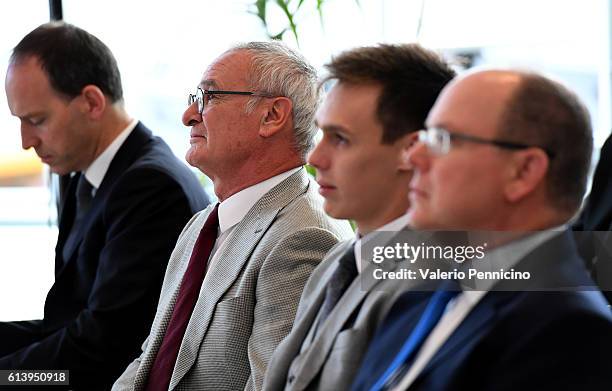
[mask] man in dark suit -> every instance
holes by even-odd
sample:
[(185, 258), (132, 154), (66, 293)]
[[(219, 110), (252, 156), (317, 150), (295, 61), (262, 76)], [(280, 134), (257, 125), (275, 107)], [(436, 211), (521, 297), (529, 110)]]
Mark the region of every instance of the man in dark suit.
[(55, 262), (55, 282), (47, 295), (43, 320), (0, 323), (0, 369), (61, 369), (70, 371), (70, 383), (73, 388), (86, 390), (107, 389), (139, 348), (151, 325), (168, 259), (180, 232), (191, 216), (209, 202), (193, 173), (175, 157), (167, 145), (139, 122), (130, 118), (124, 109), (120, 76), (114, 57), (108, 48), (94, 36), (70, 24), (53, 23), (40, 26), (27, 35), (14, 49), (6, 76), (6, 92), (11, 113), (20, 119), (23, 149), (33, 148), (54, 173), (65, 175), (73, 173), (61, 210)]
[(601, 231), (612, 230), (612, 135), (610, 135), (602, 146), (598, 163), (594, 173), (591, 191), (579, 218), (574, 225), (574, 230), (585, 231)]
[(579, 217), (573, 226), (580, 254), (584, 259), (593, 277), (602, 290), (608, 301), (612, 304), (612, 232), (612, 185), (612, 134), (605, 142), (601, 149), (599, 160), (594, 173), (591, 190)]
[(504, 238), (488, 248), (480, 266), (484, 270), (500, 261), (506, 269), (530, 274), (525, 281), (503, 277), (476, 280), (479, 290), (468, 289), (467, 281), (447, 280), (434, 293), (410, 292), (402, 294), (377, 332), (353, 386), (353, 390), (551, 390), (568, 389), (609, 390), (612, 385), (612, 317), (603, 297), (590, 279), (566, 226), (580, 204), (585, 187), (592, 146), (591, 128), (587, 111), (574, 94), (559, 84), (534, 73), (507, 71), (484, 71), (469, 74), (450, 83), (441, 94), (426, 121), (428, 128), (420, 133), (419, 142), (410, 152), (409, 159), (416, 169), (410, 187), (409, 223), (417, 229), (440, 230), (505, 231)]
[(406, 158), (409, 149), (416, 140), (416, 131), (423, 128), (425, 119), (439, 92), (454, 76), (454, 71), (436, 54), (414, 44), (410, 45), (383, 45), (357, 48), (338, 55), (327, 66), (329, 74), (326, 79), (336, 81), (315, 119), (324, 136), (308, 159), (315, 166), (326, 213), (336, 218), (353, 219), (357, 228), (357, 237), (344, 242), (333, 249), (316, 269), (306, 285), (292, 330), (275, 351), (263, 385), (265, 390), (300, 389), (340, 390), (348, 387), (358, 368), (370, 338), (401, 290), (397, 285), (406, 285), (405, 280), (372, 280), (372, 284), (361, 284), (375, 269), (374, 264), (360, 257), (362, 244), (377, 242), (387, 243), (395, 233), (406, 226), (408, 205), (407, 188), (412, 175), (412, 169)]

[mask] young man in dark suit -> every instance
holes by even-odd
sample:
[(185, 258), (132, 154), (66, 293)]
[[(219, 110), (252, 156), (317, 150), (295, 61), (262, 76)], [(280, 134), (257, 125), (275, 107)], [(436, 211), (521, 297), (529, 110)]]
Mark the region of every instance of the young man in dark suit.
[(566, 225), (579, 206), (584, 192), (592, 147), (592, 137), (588, 113), (574, 94), (561, 85), (537, 74), (513, 71), (480, 71), (458, 78), (445, 88), (427, 118), (427, 128), (418, 135), (420, 142), (411, 150), (409, 159), (416, 169), (411, 182), (409, 220), (413, 228), (429, 230), (505, 231), (503, 238), (486, 250), (484, 270), (495, 270), (493, 261), (501, 262), (507, 270), (530, 273), (526, 280), (493, 278), (481, 281), (479, 290), (470, 289), (464, 280), (447, 281), (427, 300), (415, 305), (414, 298), (424, 293), (407, 292), (400, 296), (373, 340), (352, 388), (356, 390), (558, 390), (563, 389), (608, 390), (612, 385), (612, 317), (603, 297), (590, 279)]
[(193, 173), (175, 157), (169, 147), (138, 121), (131, 118), (125, 110), (119, 70), (111, 52), (99, 39), (79, 28), (65, 23), (49, 23), (36, 28), (16, 46), (11, 57), (6, 79), (6, 91), (10, 110), (21, 122), (22, 147), (33, 149), (54, 174), (72, 175), (61, 209), (55, 264), (55, 281), (47, 296), (43, 320), (0, 323), (0, 369), (61, 369), (70, 371), (70, 383), (73, 388), (88, 390), (107, 389), (139, 348), (151, 325), (168, 259), (180, 232), (191, 216), (210, 202)]

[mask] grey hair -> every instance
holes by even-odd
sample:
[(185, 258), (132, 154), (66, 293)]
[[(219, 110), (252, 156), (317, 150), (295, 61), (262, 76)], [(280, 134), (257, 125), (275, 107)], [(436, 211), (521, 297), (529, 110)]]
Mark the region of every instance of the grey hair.
[[(275, 96), (281, 96), (289, 98), (293, 104), (292, 113), (294, 128), (294, 146), (296, 150), (304, 158), (313, 147), (317, 130), (314, 119), (320, 100), (316, 71), (303, 56), (279, 41), (269, 42), (252, 42), (235, 45), (226, 52), (247, 51), (251, 56), (251, 61), (248, 80), (253, 90), (268, 93)], [(246, 108), (247, 112), (252, 112), (261, 98), (253, 97), (248, 102)]]

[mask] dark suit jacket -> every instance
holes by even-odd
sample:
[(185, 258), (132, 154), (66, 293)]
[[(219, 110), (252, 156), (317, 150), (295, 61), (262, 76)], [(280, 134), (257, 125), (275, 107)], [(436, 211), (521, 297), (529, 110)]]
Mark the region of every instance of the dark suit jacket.
[[(537, 292), (526, 287), (523, 291), (494, 291), (487, 293), (435, 354), (408, 390), (471, 390), (612, 390), (612, 316), (600, 292), (596, 290), (554, 292)], [(375, 337), (365, 357), (360, 371), (353, 385), (353, 390), (369, 390), (389, 365), (418, 321), (427, 303), (416, 298), (425, 294), (407, 292), (399, 298)], [(528, 271), (531, 265), (543, 266), (550, 272), (547, 276), (551, 283), (566, 286), (580, 286), (592, 284), (577, 253), (570, 234), (566, 232), (553, 238), (536, 249), (518, 264)]]
[(602, 147), (599, 160), (595, 170), (590, 194), (578, 219), (574, 225), (574, 230), (587, 231), (604, 231), (612, 229), (612, 135), (610, 135)]
[(602, 147), (599, 160), (594, 174), (591, 191), (579, 217), (573, 226), (580, 254), (586, 262), (588, 268), (609, 302), (612, 303), (612, 233), (603, 231), (612, 231), (612, 135), (610, 135)]
[(73, 388), (86, 390), (107, 389), (137, 353), (151, 326), (168, 260), (181, 230), (194, 213), (206, 207), (209, 201), (193, 173), (175, 157), (167, 145), (139, 123), (115, 155), (80, 227), (78, 239), (69, 250), (70, 259), (63, 259), (63, 249), (73, 221), (75, 209), (74, 179), (63, 205), (59, 223), (59, 234), (56, 248), (55, 281), (46, 298), (43, 321), (0, 323), (0, 344), (21, 343), (18, 349), (8, 354), (6, 347), (0, 349), (0, 369), (69, 369)]

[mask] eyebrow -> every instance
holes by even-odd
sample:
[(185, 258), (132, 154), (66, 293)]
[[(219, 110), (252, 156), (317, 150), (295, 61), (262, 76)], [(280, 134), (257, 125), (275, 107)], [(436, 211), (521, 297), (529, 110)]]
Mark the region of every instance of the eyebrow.
[(217, 83), (213, 80), (209, 79), (205, 79), (207, 80), (202, 80), (199, 85), (200, 88), (205, 89), (218, 89)]
[(455, 131), (455, 128), (451, 126), (446, 122), (438, 122), (438, 123), (434, 125), (429, 122), (425, 122), (425, 125), (424, 130), (426, 130), (429, 128), (442, 128), (449, 131)]
[(21, 115), (17, 115), (13, 114), (15, 116), (20, 119), (31, 119), (32, 117), (36, 117), (41, 116), (46, 114), (42, 111), (35, 111), (33, 112), (27, 112)]
[(321, 126), (315, 119), (315, 126), (323, 131), (331, 132), (335, 132), (350, 133), (350, 130), (340, 125), (331, 124), (326, 126)]

